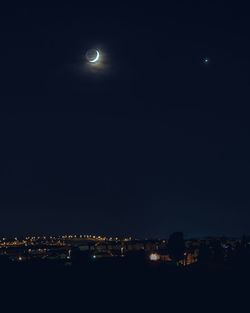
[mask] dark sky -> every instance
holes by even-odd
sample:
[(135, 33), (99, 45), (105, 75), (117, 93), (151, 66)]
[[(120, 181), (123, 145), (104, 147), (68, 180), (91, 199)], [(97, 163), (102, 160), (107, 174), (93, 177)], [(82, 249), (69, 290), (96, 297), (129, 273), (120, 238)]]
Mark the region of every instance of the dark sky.
[[(1, 6), (0, 13), (0, 104), (1, 108), (0, 123), (0, 234), (57, 233), (115, 234), (143, 237), (165, 237), (174, 231), (183, 231), (186, 236), (221, 235), (239, 235), (250, 232), (249, 194), (250, 186), (249, 106), (250, 102), (250, 7), (240, 5), (236, 0), (232, 6), (226, 0), (212, 5), (210, 1), (183, 1), (178, 4), (144, 6), (129, 3), (112, 5), (102, 1), (102, 5), (87, 5), (85, 0), (80, 7), (61, 1), (57, 7), (15, 4)], [(95, 46), (105, 52), (108, 69), (95, 73), (84, 70), (84, 53)], [(205, 58), (209, 59), (208, 65), (203, 62)]]

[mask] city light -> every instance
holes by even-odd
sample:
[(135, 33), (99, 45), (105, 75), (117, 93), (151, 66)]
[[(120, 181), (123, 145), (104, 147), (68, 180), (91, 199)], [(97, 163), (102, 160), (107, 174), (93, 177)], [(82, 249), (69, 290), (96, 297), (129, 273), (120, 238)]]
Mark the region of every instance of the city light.
[(160, 259), (160, 255), (156, 253), (151, 253), (149, 257), (150, 261), (159, 261)]

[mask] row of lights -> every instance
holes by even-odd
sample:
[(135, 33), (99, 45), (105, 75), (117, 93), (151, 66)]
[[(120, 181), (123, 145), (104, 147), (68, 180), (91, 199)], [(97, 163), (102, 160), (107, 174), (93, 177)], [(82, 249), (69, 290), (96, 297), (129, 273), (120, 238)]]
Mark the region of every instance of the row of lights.
[[(117, 241), (120, 239), (117, 237), (108, 237), (110, 238), (100, 236), (90, 235), (78, 235), (80, 236), (74, 235), (64, 235), (62, 236), (57, 236), (59, 237), (51, 236), (28, 236), (24, 238), (26, 239), (24, 240), (20, 240), (20, 242), (26, 243), (25, 242), (25, 240), (27, 241), (46, 240), (50, 240), (69, 239), (79, 238), (81, 239), (83, 238), (101, 240)], [(123, 239), (125, 241), (130, 241), (133, 239), (130, 237)], [(6, 242), (7, 240), (6, 238), (2, 238), (2, 240), (0, 240), (0, 242)], [(14, 239), (15, 242), (19, 241), (18, 238), (16, 236)], [(12, 242), (14, 241), (10, 241), (8, 242)]]

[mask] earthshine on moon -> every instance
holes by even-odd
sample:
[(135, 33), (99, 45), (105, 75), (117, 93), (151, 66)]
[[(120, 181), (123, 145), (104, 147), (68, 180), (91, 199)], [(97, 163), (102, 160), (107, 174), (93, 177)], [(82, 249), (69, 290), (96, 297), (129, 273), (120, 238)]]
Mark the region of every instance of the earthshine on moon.
[(88, 50), (86, 54), (86, 60), (87, 58), (88, 62), (93, 63), (97, 63), (99, 61), (100, 57), (100, 53), (99, 51), (95, 49), (90, 49), (92, 50)]

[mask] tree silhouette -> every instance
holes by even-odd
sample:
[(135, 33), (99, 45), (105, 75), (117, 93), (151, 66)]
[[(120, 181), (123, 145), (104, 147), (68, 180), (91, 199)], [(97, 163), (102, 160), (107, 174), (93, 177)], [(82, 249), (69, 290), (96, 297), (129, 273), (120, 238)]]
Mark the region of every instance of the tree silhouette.
[(208, 245), (204, 243), (201, 243), (199, 250), (198, 261), (201, 264), (207, 264), (211, 261), (212, 255), (211, 256), (211, 251)]
[(172, 260), (178, 264), (184, 257), (185, 247), (185, 243), (182, 232), (176, 232), (172, 234), (171, 234), (169, 238), (168, 245), (168, 249), (169, 255)]
[(210, 245), (212, 245), (213, 253), (213, 262), (217, 264), (223, 264), (225, 259), (225, 252), (221, 245), (220, 241), (215, 241)]

